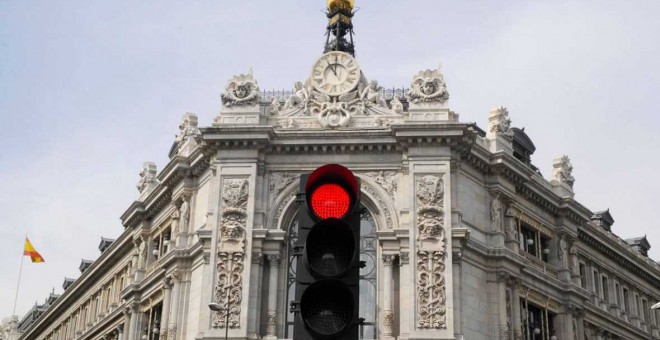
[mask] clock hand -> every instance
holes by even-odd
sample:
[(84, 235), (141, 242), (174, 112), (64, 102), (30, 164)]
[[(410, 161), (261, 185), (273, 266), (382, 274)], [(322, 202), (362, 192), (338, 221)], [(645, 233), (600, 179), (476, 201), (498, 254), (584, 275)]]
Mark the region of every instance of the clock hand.
[(329, 67), (333, 73), (334, 74), (338, 77), (334, 67), (333, 68), (333, 64), (330, 64), (330, 63), (326, 61)]

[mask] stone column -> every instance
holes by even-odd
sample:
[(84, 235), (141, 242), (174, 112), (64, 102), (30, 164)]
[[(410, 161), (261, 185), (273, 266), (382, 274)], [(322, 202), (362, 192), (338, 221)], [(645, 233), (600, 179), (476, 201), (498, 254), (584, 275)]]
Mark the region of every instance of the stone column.
[(520, 282), (516, 279), (512, 279), (510, 282), (512, 289), (512, 295), (513, 302), (512, 300), (513, 329), (514, 339), (518, 340), (522, 339), (522, 329), (520, 309)]
[(172, 284), (172, 289), (170, 301), (170, 309), (169, 324), (167, 332), (167, 340), (175, 340), (178, 338), (176, 337), (178, 326), (178, 316), (180, 301), (181, 279), (177, 274), (172, 274), (171, 278)]
[(511, 296), (508, 291), (507, 283), (510, 279), (510, 274), (504, 271), (499, 271), (497, 274), (497, 288), (498, 302), (497, 313), (499, 316), (499, 339), (503, 340), (507, 340), (511, 338), (511, 326), (510, 322), (511, 318)]
[(139, 339), (139, 332), (138, 321), (139, 317), (138, 310), (138, 305), (135, 301), (129, 307), (128, 306), (130, 315), (129, 320), (129, 331), (127, 335), (129, 340), (130, 339)]
[(166, 276), (163, 282), (163, 297), (161, 317), (160, 324), (160, 340), (168, 340), (168, 330), (170, 310), (171, 299), (172, 287), (172, 281), (170, 276)]
[(132, 313), (130, 307), (126, 307), (123, 311), (124, 317), (124, 321), (123, 325), (117, 327), (122, 329), (123, 330), (119, 333), (122, 334), (122, 339), (125, 335), (127, 338), (129, 334), (130, 336), (130, 326), (132, 322), (131, 317), (132, 319)]
[(383, 265), (383, 310), (382, 314), (383, 324), (383, 334), (381, 338), (385, 340), (388, 339), (393, 339), (394, 313), (392, 302), (392, 296), (394, 295), (393, 286), (393, 262), (395, 258), (395, 255), (382, 255)]
[(410, 336), (413, 320), (414, 288), (416, 283), (414, 280), (408, 251), (402, 251), (399, 256), (399, 277), (400, 297), (398, 306), (399, 314), (399, 339), (408, 339)]
[(251, 263), (252, 265), (250, 271), (252, 286), (250, 290), (249, 301), (249, 310), (251, 315), (247, 318), (249, 319), (248, 333), (247, 338), (255, 340), (260, 338), (258, 333), (260, 314), (261, 287), (262, 281), (263, 263), (264, 257), (262, 252), (252, 252)]
[(125, 324), (124, 324), (116, 327), (117, 336), (117, 340), (124, 340), (124, 330)]
[(278, 286), (279, 266), (281, 259), (281, 255), (277, 254), (266, 255), (270, 265), (269, 285), (268, 294), (268, 311), (266, 327), (266, 335), (263, 340), (277, 340), (277, 298)]

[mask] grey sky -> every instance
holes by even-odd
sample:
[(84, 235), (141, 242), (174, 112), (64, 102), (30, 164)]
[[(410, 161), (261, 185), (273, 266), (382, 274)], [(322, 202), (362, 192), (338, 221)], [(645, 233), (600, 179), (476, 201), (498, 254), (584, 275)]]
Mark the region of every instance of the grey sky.
[[(0, 318), (11, 314), (25, 233), (47, 262), (40, 264), (25, 262), (17, 312), (22, 315), (37, 301), (42, 302), (53, 286), (59, 294), (64, 276), (78, 278), (80, 258), (97, 259), (100, 236), (115, 238), (123, 231), (118, 218), (138, 195), (135, 186), (142, 161), (155, 161), (162, 170), (182, 113), (197, 112), (201, 125), (209, 126), (220, 107), (219, 95), (230, 77), (252, 67), (262, 89), (286, 89), (307, 76), (313, 62), (322, 52), (324, 27), (323, 0), (177, 1), (20, 1), (0, 0), (0, 109), (3, 145), (0, 151), (0, 269)], [(659, 110), (660, 70), (656, 57), (660, 54), (660, 1), (518, 1), (358, 0), (359, 11), (355, 19), (357, 57), (366, 76), (386, 87), (407, 87), (416, 71), (436, 67), (441, 60), (451, 97), (450, 106), (466, 122), (474, 121), (486, 128), (488, 110), (498, 105), (508, 106), (514, 126), (524, 127), (538, 148), (532, 159), (548, 179), (553, 157), (568, 153), (574, 165), (576, 198), (593, 211), (609, 208), (616, 221), (612, 230), (623, 238), (648, 235), (653, 259), (660, 260), (660, 233), (656, 222), (658, 182), (660, 114)]]

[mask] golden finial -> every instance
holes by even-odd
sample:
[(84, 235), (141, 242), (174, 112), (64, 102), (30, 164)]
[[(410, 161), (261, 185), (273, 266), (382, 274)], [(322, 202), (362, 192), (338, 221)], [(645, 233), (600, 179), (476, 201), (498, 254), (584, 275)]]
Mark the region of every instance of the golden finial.
[(327, 0), (327, 8), (329, 12), (333, 12), (335, 10), (345, 10), (351, 12), (354, 6), (354, 0)]

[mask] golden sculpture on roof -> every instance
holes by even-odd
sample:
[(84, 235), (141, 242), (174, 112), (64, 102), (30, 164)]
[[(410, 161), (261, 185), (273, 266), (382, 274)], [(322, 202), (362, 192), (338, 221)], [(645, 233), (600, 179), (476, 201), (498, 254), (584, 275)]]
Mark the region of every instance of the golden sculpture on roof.
[(352, 10), (354, 6), (354, 0), (327, 0), (327, 7), (329, 12), (332, 12), (336, 10), (341, 10), (352, 11)]

